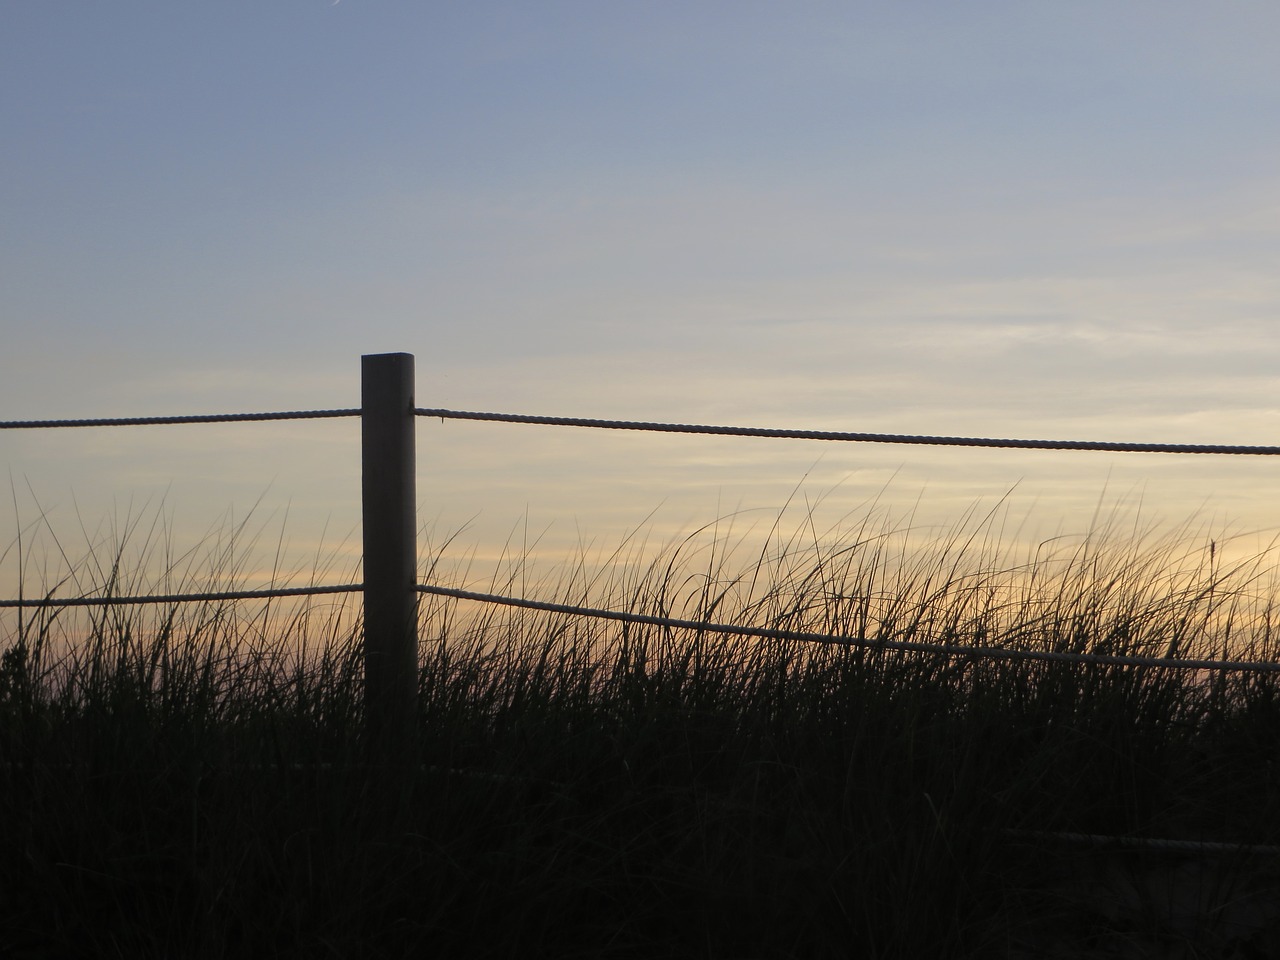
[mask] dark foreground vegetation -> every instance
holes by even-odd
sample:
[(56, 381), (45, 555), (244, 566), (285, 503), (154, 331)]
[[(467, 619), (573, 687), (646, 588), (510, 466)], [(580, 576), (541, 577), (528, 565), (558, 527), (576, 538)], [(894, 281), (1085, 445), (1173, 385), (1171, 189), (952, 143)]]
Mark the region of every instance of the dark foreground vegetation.
[[(423, 598), (417, 739), (411, 764), (371, 765), (363, 745), (358, 631), (330, 607), (204, 603), (168, 608), (55, 609), (6, 621), (0, 647), (0, 953), (4, 957), (494, 957), (885, 958), (1131, 956), (1264, 957), (1280, 955), (1280, 855), (1236, 849), (1205, 853), (1084, 845), (1066, 833), (1280, 845), (1280, 686), (1276, 674), (1013, 661), (788, 641), (757, 641)], [(788, 540), (734, 571), (718, 537), (676, 545), (645, 565), (624, 561), (523, 583), (519, 564), (487, 586), (568, 602), (856, 637), (1078, 652), (1276, 658), (1273, 600), (1261, 561), (1231, 568), (1196, 545), (1096, 536), (1011, 564), (964, 532), (909, 551), (893, 533), (862, 528), (824, 543)], [(107, 563), (100, 587), (123, 592), (118, 564)]]

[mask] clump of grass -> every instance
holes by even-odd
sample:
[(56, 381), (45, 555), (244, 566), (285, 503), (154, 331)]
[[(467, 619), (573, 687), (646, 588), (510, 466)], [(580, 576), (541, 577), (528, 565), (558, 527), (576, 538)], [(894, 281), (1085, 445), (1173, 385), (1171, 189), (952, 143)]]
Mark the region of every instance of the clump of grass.
[[(539, 573), (526, 555), (514, 555), (478, 584), (471, 565), (429, 548), (430, 581), (663, 616), (827, 634), (860, 642), (818, 644), (629, 624), (423, 596), (415, 764), (400, 780), (363, 765), (359, 619), (344, 605), (221, 603), (81, 612), (49, 606), (0, 638), (0, 940), (12, 955), (240, 956), (245, 955), (471, 956), (886, 957), (1005, 955), (1053, 937), (1079, 952), (1138, 935), (1129, 916), (1065, 906), (1044, 865), (1067, 863), (1058, 832), (1275, 844), (1280, 701), (1275, 674), (1027, 661), (899, 649), (897, 642), (1086, 653), (1276, 658), (1269, 556), (1230, 566), (1196, 538), (1099, 531), (1014, 552), (1000, 539), (996, 515), (975, 516), (932, 539), (871, 512), (835, 530), (817, 530), (812, 510), (794, 530), (750, 541), (724, 519), (652, 553), (630, 540), (609, 556)], [(70, 567), (77, 589), (143, 592), (120, 546)], [(1225, 934), (1206, 919), (1198, 944), (1222, 948)], [(1266, 875), (1249, 860), (1240, 866), (1241, 884)], [(203, 580), (226, 583), (234, 558)]]

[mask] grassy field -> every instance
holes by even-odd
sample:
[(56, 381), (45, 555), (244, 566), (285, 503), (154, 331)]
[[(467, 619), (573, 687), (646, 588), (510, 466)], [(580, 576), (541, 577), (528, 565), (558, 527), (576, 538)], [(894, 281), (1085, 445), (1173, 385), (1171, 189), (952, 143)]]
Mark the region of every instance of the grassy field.
[[(6, 613), (0, 643), (0, 951), (5, 957), (1034, 957), (1111, 956), (1264, 957), (1280, 954), (1280, 855), (1233, 849), (1209, 853), (1084, 844), (1070, 834), (1280, 845), (1280, 678), (1275, 674), (1008, 660), (892, 650), (885, 640), (1086, 653), (1277, 660), (1276, 598), (1269, 554), (1227, 564), (1223, 547), (1185, 530), (1162, 538), (1108, 527), (1012, 555), (987, 517), (927, 539), (870, 518), (826, 537), (803, 525), (740, 560), (727, 525), (715, 525), (648, 555), (639, 548), (538, 576), (519, 555), (481, 584), (441, 546), (429, 550), (432, 581), (636, 612), (863, 638), (867, 645), (765, 641), (422, 598), (418, 714), (411, 764), (388, 767), (366, 763), (356, 602), (226, 603)], [(120, 550), (75, 564), (72, 584), (128, 592), (137, 589)]]

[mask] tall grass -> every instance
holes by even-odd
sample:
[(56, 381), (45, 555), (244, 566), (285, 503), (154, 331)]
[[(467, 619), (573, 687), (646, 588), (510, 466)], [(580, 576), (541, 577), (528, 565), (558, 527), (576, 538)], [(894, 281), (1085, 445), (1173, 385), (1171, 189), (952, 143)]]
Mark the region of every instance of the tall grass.
[[(1167, 535), (1101, 523), (1085, 537), (1010, 548), (997, 510), (927, 536), (873, 511), (833, 529), (819, 530), (813, 514), (751, 540), (725, 519), (651, 552), (638, 535), (608, 554), (545, 571), (516, 551), (483, 578), (446, 543), (430, 545), (425, 575), (433, 582), (637, 612), (859, 638), (864, 645), (761, 640), (423, 597), (416, 764), (399, 780), (363, 765), (359, 620), (350, 606), (309, 601), (44, 610), (5, 622), (0, 647), (0, 943), (10, 956), (908, 957), (1041, 956), (1175, 942), (1206, 955), (1266, 947), (1274, 922), (1225, 923), (1224, 904), (1272, 890), (1274, 863), (1241, 853), (1215, 879), (1218, 902), (1188, 919), (1071, 902), (1060, 879), (1099, 855), (1075, 852), (1052, 834), (1078, 833), (1277, 844), (1279, 704), (1276, 674), (1036, 662), (903, 651), (882, 640), (1069, 652), (1278, 659), (1271, 555), (1226, 562), (1232, 550), (1188, 527)], [(128, 535), (62, 570), (77, 591), (141, 592)], [(236, 551), (215, 550), (209, 569), (160, 564), (173, 583), (229, 582), (238, 568)]]

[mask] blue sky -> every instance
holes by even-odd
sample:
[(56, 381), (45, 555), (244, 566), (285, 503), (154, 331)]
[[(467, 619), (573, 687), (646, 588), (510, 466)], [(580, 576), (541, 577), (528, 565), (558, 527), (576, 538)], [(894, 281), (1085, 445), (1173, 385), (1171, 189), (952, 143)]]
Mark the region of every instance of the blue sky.
[[(901, 433), (1270, 444), (1280, 441), (1280, 9), (1270, 3), (435, 3), (283, 0), (274, 3), (25, 3), (6, 10), (0, 37), (0, 325), (0, 420), (357, 406), (360, 354), (404, 350), (417, 355), (419, 404), (432, 407)], [(1008, 491), (1049, 530), (1085, 525), (1099, 497), (1141, 499), (1144, 511), (1179, 523), (1196, 511), (1242, 529), (1275, 526), (1273, 461), (1012, 453), (604, 434), (561, 429), (421, 422), (421, 518), (439, 532), (469, 521), (471, 545), (483, 556), (526, 519), (548, 546), (582, 540), (609, 546), (658, 506), (657, 537), (741, 506), (769, 518), (798, 486), (841, 512), (869, 499), (942, 519)], [(43, 508), (71, 541), (100, 518), (163, 502), (180, 540), (252, 507), (287, 524), (289, 543), (304, 553), (358, 523), (358, 433), (354, 422), (3, 434), (0, 445), (19, 505), (0, 526), (5, 544)]]

